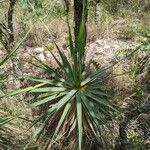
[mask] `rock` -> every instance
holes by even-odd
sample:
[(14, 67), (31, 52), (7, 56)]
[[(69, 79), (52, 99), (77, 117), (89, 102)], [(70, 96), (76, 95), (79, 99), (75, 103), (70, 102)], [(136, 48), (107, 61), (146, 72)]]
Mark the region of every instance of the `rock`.
[(44, 53), (42, 52), (44, 52), (44, 48), (42, 47), (38, 47), (33, 50), (36, 54)]
[(114, 41), (114, 44), (119, 44), (119, 42), (118, 41)]
[(3, 53), (0, 49), (0, 58), (1, 60), (4, 56), (5, 55), (4, 52)]
[(116, 49), (119, 49), (119, 45), (116, 44), (112, 46)]
[(104, 45), (104, 49), (108, 49), (112, 47), (109, 45)]
[(37, 58), (44, 62), (45, 61), (45, 57), (43, 53), (41, 53), (37, 55)]

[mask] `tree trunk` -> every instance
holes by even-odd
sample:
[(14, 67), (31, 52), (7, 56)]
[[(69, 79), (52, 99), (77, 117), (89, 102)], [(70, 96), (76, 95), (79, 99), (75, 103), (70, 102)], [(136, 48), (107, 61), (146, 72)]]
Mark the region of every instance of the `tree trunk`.
[(16, 3), (16, 0), (10, 0), (9, 4), (8, 15), (8, 26), (9, 36), (9, 40), (8, 38), (10, 49), (14, 41), (14, 36), (13, 25), (13, 21), (14, 7)]
[[(9, 51), (9, 52), (13, 49), (14, 45), (14, 34), (13, 21), (14, 9), (16, 2), (16, 0), (9, 0), (9, 4), (8, 15), (8, 21), (7, 19), (8, 27), (8, 33), (9, 31), (8, 35), (9, 33), (8, 41), (9, 43), (7, 51)], [(22, 72), (19, 61), (15, 56), (12, 56), (11, 61), (12, 61), (14, 73), (17, 75), (22, 75)], [(21, 86), (21, 82), (20, 81), (16, 81), (16, 85), (20, 86), (19, 87)]]
[(0, 41), (3, 45), (7, 51), (8, 52), (10, 51), (13, 45), (14, 39), (13, 24), (13, 19), (14, 9), (16, 2), (16, 0), (9, 0), (9, 6), (7, 14), (7, 24), (1, 23), (0, 24)]
[[(78, 33), (79, 35), (80, 26), (82, 19), (83, 9), (84, 11), (85, 23), (87, 20), (87, 0), (74, 0), (74, 21), (75, 25), (74, 30), (75, 42), (75, 46), (77, 42)], [(86, 34), (86, 22), (85, 24), (85, 36)], [(85, 42), (86, 44), (86, 40), (85, 38)]]

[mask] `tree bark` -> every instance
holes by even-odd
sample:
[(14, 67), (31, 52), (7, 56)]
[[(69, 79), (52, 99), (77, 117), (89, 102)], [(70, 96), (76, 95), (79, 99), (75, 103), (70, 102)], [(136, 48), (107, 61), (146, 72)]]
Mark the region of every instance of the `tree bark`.
[(8, 42), (9, 40), (9, 46), (11, 47), (14, 41), (14, 36), (13, 23), (13, 19), (14, 9), (16, 2), (16, 0), (9, 0), (9, 4), (8, 15), (8, 25), (9, 37)]
[[(16, 2), (16, 0), (9, 0), (9, 5), (7, 13), (7, 24), (0, 23), (0, 41), (3, 45), (7, 52), (8, 53), (10, 53), (11, 49), (12, 50), (14, 46), (14, 34), (13, 21), (14, 9)], [(15, 56), (11, 56), (13, 57), (9, 59), (11, 60), (14, 73), (17, 74), (22, 75), (22, 72), (19, 61)], [(21, 84), (19, 80), (18, 83), (15, 84), (18, 84), (20, 86)]]
[(13, 19), (14, 9), (16, 2), (16, 0), (9, 0), (9, 6), (7, 14), (7, 25), (2, 23), (0, 23), (0, 39), (3, 45), (7, 51), (8, 52), (10, 51), (13, 45), (14, 40), (14, 36), (13, 23)]

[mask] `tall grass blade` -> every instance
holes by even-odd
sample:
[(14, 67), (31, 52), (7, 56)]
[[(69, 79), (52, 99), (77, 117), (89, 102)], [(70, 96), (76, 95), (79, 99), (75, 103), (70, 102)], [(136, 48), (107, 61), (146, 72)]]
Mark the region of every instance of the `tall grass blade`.
[(11, 50), (9, 54), (0, 62), (0, 67), (2, 65), (14, 54), (25, 40), (28, 36), (32, 29), (29, 29), (25, 36), (23, 38), (13, 50)]

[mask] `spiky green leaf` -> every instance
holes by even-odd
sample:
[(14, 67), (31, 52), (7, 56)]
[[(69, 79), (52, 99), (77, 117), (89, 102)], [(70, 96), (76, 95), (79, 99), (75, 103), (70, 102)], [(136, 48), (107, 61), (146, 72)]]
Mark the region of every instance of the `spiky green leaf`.
[(79, 150), (82, 150), (82, 145), (83, 131), (83, 127), (82, 112), (82, 105), (81, 98), (79, 94), (80, 93), (76, 93), (77, 105), (76, 110), (77, 108), (77, 117), (78, 131), (78, 136), (79, 146)]

